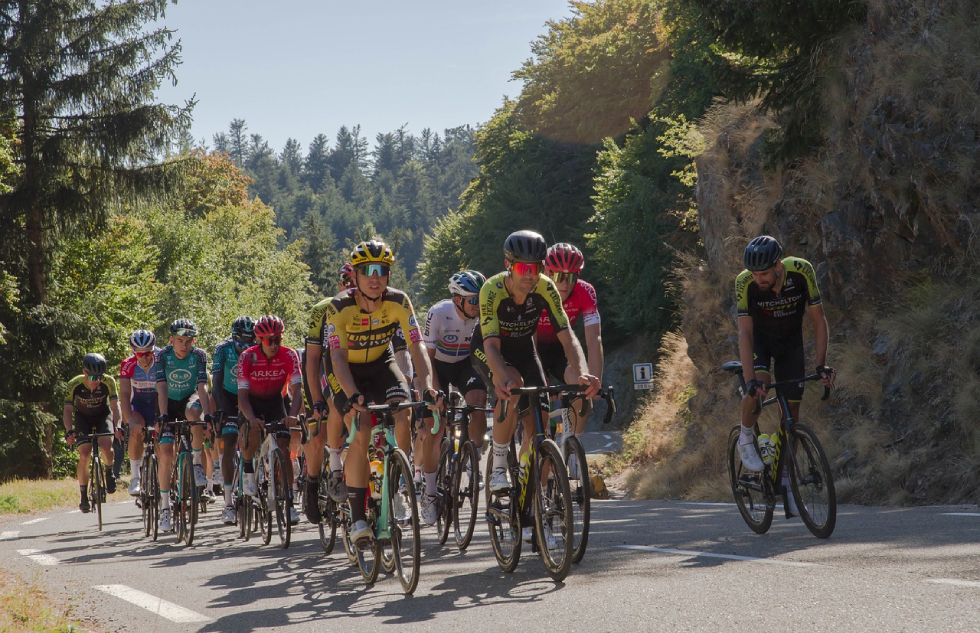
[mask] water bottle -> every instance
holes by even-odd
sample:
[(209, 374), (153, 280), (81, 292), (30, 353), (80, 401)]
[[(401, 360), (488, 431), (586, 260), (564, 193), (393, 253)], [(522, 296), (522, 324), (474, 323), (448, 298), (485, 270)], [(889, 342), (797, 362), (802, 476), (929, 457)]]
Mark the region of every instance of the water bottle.
[[(762, 459), (765, 464), (770, 465), (774, 462), (777, 452), (776, 444), (775, 444), (770, 436), (766, 434), (760, 434), (758, 438), (758, 443)], [(778, 442), (778, 435), (775, 440)]]

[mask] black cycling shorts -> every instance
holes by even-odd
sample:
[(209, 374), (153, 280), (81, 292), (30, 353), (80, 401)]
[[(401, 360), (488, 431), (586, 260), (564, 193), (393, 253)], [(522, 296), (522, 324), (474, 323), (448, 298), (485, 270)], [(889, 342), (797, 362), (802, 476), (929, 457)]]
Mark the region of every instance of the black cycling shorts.
[(79, 435), (90, 435), (96, 433), (107, 433), (110, 429), (110, 425), (111, 413), (106, 415), (85, 416), (81, 414), (76, 410), (73, 417), (73, 426), (76, 436), (76, 446), (79, 445), (91, 443), (92, 439), (77, 439)]
[[(464, 360), (452, 363), (433, 359), (433, 367), (443, 391), (448, 393), (451, 385), (465, 398), (466, 394), (472, 391), (487, 391), (487, 386), (483, 379), (478, 373), (471, 362)], [(421, 416), (432, 419), (432, 411), (425, 406)]]
[[(284, 398), (280, 395), (276, 395), (269, 398), (260, 398), (249, 395), (249, 402), (256, 417), (267, 423), (271, 422), (280, 421), (287, 417)], [(276, 432), (276, 437), (280, 439), (290, 439), (290, 432), (287, 430), (280, 430)]]
[[(804, 348), (801, 338), (767, 340), (763, 337), (756, 335), (753, 342), (754, 371), (769, 373), (772, 366), (773, 381), (785, 381), (806, 376)], [(787, 400), (791, 402), (800, 402), (804, 391), (804, 382), (799, 383), (782, 388)]]
[[(506, 365), (515, 367), (521, 375), (525, 387), (546, 386), (543, 370), (532, 340), (528, 338), (518, 342), (511, 342), (506, 339), (501, 339), (501, 349)], [(483, 347), (484, 340), (478, 326), (472, 337), (470, 359), (475, 370), (483, 379), (486, 385), (493, 385), (492, 374), (486, 360), (486, 356)], [(520, 417), (529, 407), (529, 399), (527, 395), (521, 395), (518, 405)]]
[[(395, 361), (393, 352), (390, 346), (377, 360), (367, 363), (350, 363), (349, 367), (358, 393), (363, 394), (368, 404), (382, 404), (392, 401), (407, 401), (410, 397), (409, 386), (404, 375), (398, 367)], [(345, 391), (341, 390), (334, 395), (334, 401), (339, 411), (344, 411), (348, 399)]]
[(563, 348), (560, 343), (555, 345), (538, 345), (537, 349), (546, 378), (549, 376), (554, 380), (554, 384), (565, 384), (564, 374), (569, 364)]
[[(218, 405), (218, 412), (222, 414), (220, 424), (217, 430), (219, 435), (237, 435), (239, 431), (236, 423), (231, 421), (227, 418), (236, 418), (239, 416), (238, 399), (238, 393), (229, 391), (220, 386), (222, 394), (222, 400), (225, 404), (224, 406)], [(215, 398), (216, 402), (219, 398)]]

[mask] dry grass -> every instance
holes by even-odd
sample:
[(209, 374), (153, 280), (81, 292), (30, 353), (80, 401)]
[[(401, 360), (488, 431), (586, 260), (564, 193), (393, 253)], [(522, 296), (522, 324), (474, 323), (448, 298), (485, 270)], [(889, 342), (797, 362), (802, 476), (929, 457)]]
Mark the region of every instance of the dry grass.
[(8, 572), (0, 570), (0, 632), (7, 633), (72, 633), (81, 630), (68, 619), (68, 613), (52, 608), (45, 593), (36, 580), (32, 580), (25, 583), (24, 580)]
[[(61, 480), (15, 480), (0, 485), (0, 515), (38, 513), (60, 508), (73, 507), (79, 503), (79, 488), (75, 479), (65, 479)], [(109, 501), (122, 501), (128, 498), (125, 486), (129, 481), (121, 478), (118, 482), (116, 493), (109, 496)]]

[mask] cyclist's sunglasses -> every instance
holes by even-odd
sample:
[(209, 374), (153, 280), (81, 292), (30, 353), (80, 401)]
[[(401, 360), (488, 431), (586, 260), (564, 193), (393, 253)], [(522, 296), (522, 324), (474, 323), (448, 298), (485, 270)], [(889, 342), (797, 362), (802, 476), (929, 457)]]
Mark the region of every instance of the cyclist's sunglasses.
[(173, 336), (179, 336), (196, 337), (198, 331), (191, 329), (185, 328), (181, 328), (173, 332), (172, 331)]
[(576, 273), (568, 273), (557, 271), (552, 272), (547, 273), (555, 283), (574, 283), (576, 279)]
[(472, 305), (479, 305), (479, 295), (468, 297), (461, 295), (456, 295), (460, 297), (462, 302)]
[(155, 353), (152, 351), (134, 351), (134, 355), (137, 357), (142, 357), (151, 356)]
[(282, 335), (275, 335), (277, 336), (261, 337), (257, 337), (260, 341), (268, 345), (279, 344), (282, 342)]
[(247, 348), (252, 344), (248, 342), (238, 341), (234, 341), (234, 344), (237, 349), (242, 350), (246, 349)]
[(518, 276), (531, 275), (539, 275), (543, 268), (541, 263), (536, 262), (532, 263), (526, 262), (512, 262), (511, 267), (511, 271)]
[(104, 377), (104, 375), (89, 375), (88, 377), (90, 381), (95, 382), (102, 381)]
[(376, 276), (385, 277), (389, 275), (390, 269), (390, 265), (373, 263), (371, 264), (364, 264), (358, 267), (358, 271), (363, 275), (368, 276)]

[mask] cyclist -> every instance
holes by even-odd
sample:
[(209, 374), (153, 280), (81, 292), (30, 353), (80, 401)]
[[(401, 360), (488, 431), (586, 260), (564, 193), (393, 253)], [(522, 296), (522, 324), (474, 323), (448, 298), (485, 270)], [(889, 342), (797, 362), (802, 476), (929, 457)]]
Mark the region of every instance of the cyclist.
[[(359, 413), (365, 412), (364, 404), (405, 401), (409, 398), (409, 388), (404, 376), (395, 363), (390, 342), (398, 326), (403, 330), (416, 371), (434, 408), (439, 396), (432, 388), (431, 371), (427, 354), (422, 351), (421, 342), (422, 338), (410, 300), (406, 293), (388, 287), (389, 275), (394, 259), (390, 246), (376, 238), (358, 244), (351, 254), (350, 261), (355, 270), (356, 288), (340, 294), (328, 303), (326, 333), (334, 373), (342, 389), (334, 398), (339, 411), (349, 404)], [(369, 474), (367, 455), (371, 428), (362, 424), (349, 448), (345, 466), (345, 471), (353, 522), (351, 536), (354, 541), (370, 538), (370, 529), (366, 523), (365, 506)], [(395, 414), (395, 433), (398, 446), (409, 455), (411, 444), (410, 411), (406, 409)]]
[[(493, 431), (493, 467), (489, 484), (492, 491), (501, 492), (509, 487), (506, 474), (507, 453), (519, 419), (524, 420), (524, 438), (533, 438), (534, 424), (527, 396), (511, 396), (510, 389), (528, 386), (545, 386), (545, 382), (540, 362), (535, 350), (533, 337), (543, 309), (549, 313), (554, 330), (579, 384), (587, 385), (586, 397), (594, 398), (600, 388), (598, 378), (585, 372), (586, 363), (581, 347), (571, 331), (555, 283), (542, 274), (547, 245), (543, 237), (535, 232), (523, 230), (510, 234), (504, 244), (505, 271), (488, 279), (480, 290), (480, 321), (474, 333), (471, 345), (471, 356), (474, 366), (488, 384), (492, 384), (499, 400)], [(511, 402), (505, 419), (501, 414), (501, 403), (506, 400)], [(530, 447), (530, 442), (524, 442), (521, 448), (522, 456)]]
[(255, 342), (254, 321), (250, 316), (244, 315), (234, 319), (229, 338), (219, 344), (214, 351), (212, 367), (212, 395), (215, 401), (217, 420), (216, 432), (219, 437), (214, 441), (220, 448), (219, 467), (215, 469), (221, 476), (223, 496), (225, 505), (221, 520), (227, 525), (232, 525), (236, 522), (235, 512), (232, 502), (232, 488), (235, 466), (235, 455), (239, 431), (237, 424), (227, 422), (229, 417), (238, 417), (238, 370), (240, 354)]
[[(426, 316), (423, 337), (434, 372), (432, 382), (435, 389), (447, 392), (451, 386), (458, 390), (467, 404), (483, 407), (487, 401), (487, 388), (469, 360), (471, 340), (479, 317), (479, 292), (486, 280), (478, 271), (465, 270), (456, 273), (449, 279), (448, 287), (453, 298), (442, 300), (430, 308)], [(431, 526), (437, 520), (437, 471), (444, 429), (444, 424), (437, 435), (432, 435), (432, 415), (425, 415), (426, 423), (423, 436), (425, 494), (421, 501), (421, 517)], [(469, 433), (476, 446), (478, 461), (487, 427), (486, 415), (482, 412), (474, 412), (470, 418)]]
[[(107, 364), (104, 357), (97, 353), (87, 353), (83, 360), (84, 373), (69, 380), (63, 411), (63, 421), (66, 431), (66, 440), (69, 445), (78, 445), (79, 459), (77, 469), (77, 479), (80, 489), (80, 509), (84, 514), (91, 510), (86, 492), (89, 476), (88, 462), (91, 456), (91, 440), (76, 440), (76, 434), (89, 435), (95, 433), (110, 433), (120, 422), (116, 380), (107, 374)], [(110, 467), (113, 462), (112, 442), (110, 437), (100, 437), (98, 443), (103, 460), (107, 467), (105, 471), (107, 493), (114, 493), (117, 486)]]
[[(548, 249), (545, 259), (546, 275), (554, 281), (569, 321), (569, 327), (573, 327), (581, 317), (584, 327), (589, 373), (602, 380), (604, 357), (601, 335), (601, 326), (594, 286), (577, 277), (584, 267), (584, 256), (578, 248), (568, 243), (557, 243)], [(536, 334), (536, 346), (546, 376), (550, 375), (560, 382), (569, 383), (576, 378), (569, 365), (547, 312), (543, 310)], [(567, 437), (569, 432), (581, 437), (583, 433), (589, 410), (589, 404), (586, 399), (584, 413), (580, 416), (577, 407), (569, 407), (568, 414), (573, 429), (566, 429), (562, 437)], [(568, 466), (571, 473), (577, 477), (576, 464), (570, 462)]]
[[(340, 391), (340, 386), (333, 373), (329, 352), (324, 355), (323, 348), (327, 328), (326, 307), (333, 298), (326, 298), (313, 306), (305, 344), (305, 357), (302, 364), (304, 385), (307, 399), (313, 408), (311, 424), (321, 424), (326, 413), (326, 431), (311, 435), (304, 449), (308, 472), (307, 487), (304, 496), (304, 512), (309, 522), (316, 524), (321, 520), (318, 499), (319, 474), (321, 470), (325, 449), (328, 453), (329, 465), (332, 474), (327, 493), (338, 503), (346, 499), (347, 493), (343, 478), (342, 448), (344, 440), (342, 414), (333, 404), (333, 396)], [(354, 272), (350, 263), (344, 263), (339, 270), (338, 281), (338, 293), (355, 287), (353, 276)], [(325, 389), (328, 395), (324, 396)]]
[(154, 357), (157, 350), (155, 333), (145, 329), (132, 332), (129, 342), (134, 355), (123, 361), (120, 370), (120, 380), (119, 384), (122, 403), (122, 419), (130, 428), (129, 453), (131, 468), (131, 479), (129, 487), (129, 494), (137, 497), (140, 493), (140, 479), (144, 442), (144, 431), (146, 424), (155, 422), (157, 415), (156, 375), (154, 369)]
[[(759, 416), (753, 413), (756, 397), (765, 397), (772, 372), (778, 377), (803, 377), (806, 373), (801, 321), (808, 310), (814, 326), (816, 369), (826, 387), (833, 383), (835, 371), (825, 365), (829, 331), (812, 265), (806, 260), (794, 257), (782, 257), (782, 248), (774, 237), (762, 235), (750, 241), (743, 253), (744, 270), (735, 278), (739, 339), (739, 354), (746, 386), (742, 404), (742, 424), (738, 449), (743, 465), (750, 470), (763, 471), (764, 464), (756, 448), (752, 431)], [(801, 382), (785, 391), (793, 419), (797, 420), (804, 386)], [(787, 516), (797, 516), (798, 511), (789, 488), (788, 473), (783, 471), (783, 484), (787, 491)]]
[[(200, 421), (202, 414), (210, 414), (210, 399), (208, 394), (207, 355), (204, 350), (196, 347), (197, 326), (187, 318), (177, 318), (170, 326), (169, 345), (158, 351), (155, 357), (158, 405), (160, 414), (157, 432), (158, 440), (159, 481), (161, 494), (160, 529), (167, 532), (172, 529), (170, 502), (170, 477), (174, 459), (174, 432), (168, 423), (172, 420), (185, 419), (189, 421)], [(202, 459), (205, 435), (202, 427), (194, 425), (191, 429), (192, 459), (196, 486), (208, 485)]]
[[(242, 415), (250, 424), (247, 446), (242, 448), (243, 468), (243, 491), (252, 497), (258, 494), (253, 459), (261, 444), (264, 422), (284, 421), (287, 428), (298, 424), (297, 415), (303, 411), (302, 380), (298, 354), (291, 348), (281, 345), (285, 325), (278, 316), (264, 315), (255, 322), (254, 331), (258, 344), (248, 348), (241, 355), (239, 361), (238, 405)], [(291, 433), (287, 430), (276, 431), (275, 439), (284, 456), (287, 486), (291, 490), (293, 477), (292, 460), (288, 458)], [(291, 402), (288, 416), (281, 391), (283, 387), (288, 382)], [(298, 521), (298, 515), (290, 500), (290, 521), (294, 526)]]

